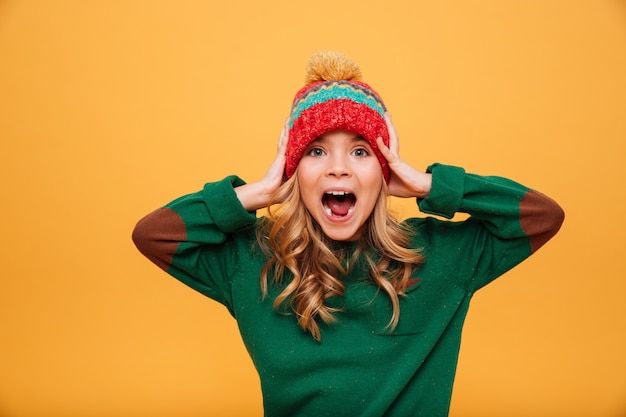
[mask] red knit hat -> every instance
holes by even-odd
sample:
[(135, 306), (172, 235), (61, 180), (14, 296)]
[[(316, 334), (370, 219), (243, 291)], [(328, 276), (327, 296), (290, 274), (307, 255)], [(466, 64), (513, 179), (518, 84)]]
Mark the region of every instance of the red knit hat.
[(342, 54), (335, 52), (321, 52), (312, 56), (307, 65), (306, 85), (297, 93), (293, 102), (289, 122), (289, 136), (286, 153), (286, 165), (285, 172), (288, 178), (293, 175), (304, 151), (311, 142), (325, 133), (336, 130), (346, 130), (359, 134), (370, 144), (380, 163), (385, 181), (389, 181), (390, 174), (387, 162), (379, 150), (376, 142), (378, 137), (382, 138), (385, 145), (389, 146), (389, 133), (384, 117), (386, 109), (379, 95), (368, 85), (361, 81), (361, 72), (358, 65)]

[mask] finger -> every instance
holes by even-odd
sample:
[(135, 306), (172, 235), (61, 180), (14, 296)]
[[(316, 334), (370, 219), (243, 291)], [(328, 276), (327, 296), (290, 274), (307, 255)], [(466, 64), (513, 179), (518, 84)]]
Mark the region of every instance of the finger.
[(289, 136), (289, 119), (288, 117), (285, 121), (283, 128), (281, 131), (278, 144), (278, 151), (281, 155), (285, 152)]
[(384, 158), (390, 163), (394, 162), (397, 158), (397, 155), (390, 150), (390, 148), (385, 145), (383, 140), (382, 137), (378, 137), (377, 140), (377, 144), (380, 151)]
[(389, 112), (385, 112), (385, 120), (388, 128), (390, 139), (389, 143), (389, 147), (395, 154), (399, 154), (399, 140), (397, 132), (393, 123)]

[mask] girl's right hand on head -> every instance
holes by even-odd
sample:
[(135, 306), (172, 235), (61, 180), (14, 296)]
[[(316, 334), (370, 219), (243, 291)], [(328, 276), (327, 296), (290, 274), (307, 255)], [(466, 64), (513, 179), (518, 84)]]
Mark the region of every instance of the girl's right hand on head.
[(256, 182), (246, 184), (235, 188), (235, 191), (243, 207), (248, 211), (252, 211), (266, 207), (270, 204), (273, 193), (283, 184), (286, 159), (286, 153), (289, 131), (287, 118), (279, 138), (276, 157), (261, 180)]
[(275, 158), (261, 181), (265, 187), (265, 191), (269, 196), (273, 193), (282, 185), (284, 178), (284, 174), (286, 159), (286, 151), (289, 133), (288, 120), (287, 118), (280, 135), (277, 147), (277, 153)]

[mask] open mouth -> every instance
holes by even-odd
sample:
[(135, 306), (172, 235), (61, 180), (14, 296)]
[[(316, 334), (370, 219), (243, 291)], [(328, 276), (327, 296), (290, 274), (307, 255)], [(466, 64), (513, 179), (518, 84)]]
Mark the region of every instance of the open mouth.
[(354, 209), (356, 201), (356, 196), (351, 193), (343, 191), (329, 191), (323, 195), (322, 200), (323, 206), (326, 214), (332, 217), (344, 217), (350, 214)]

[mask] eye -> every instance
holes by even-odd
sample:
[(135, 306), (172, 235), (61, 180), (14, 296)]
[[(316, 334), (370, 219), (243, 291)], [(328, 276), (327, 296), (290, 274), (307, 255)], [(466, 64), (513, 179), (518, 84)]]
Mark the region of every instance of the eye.
[(354, 150), (353, 150), (352, 154), (357, 157), (365, 157), (370, 155), (368, 154), (370, 154), (368, 150), (364, 148), (358, 148)]
[(324, 155), (324, 151), (320, 148), (315, 147), (315, 148), (310, 149), (307, 153), (307, 155), (317, 157), (322, 156)]

